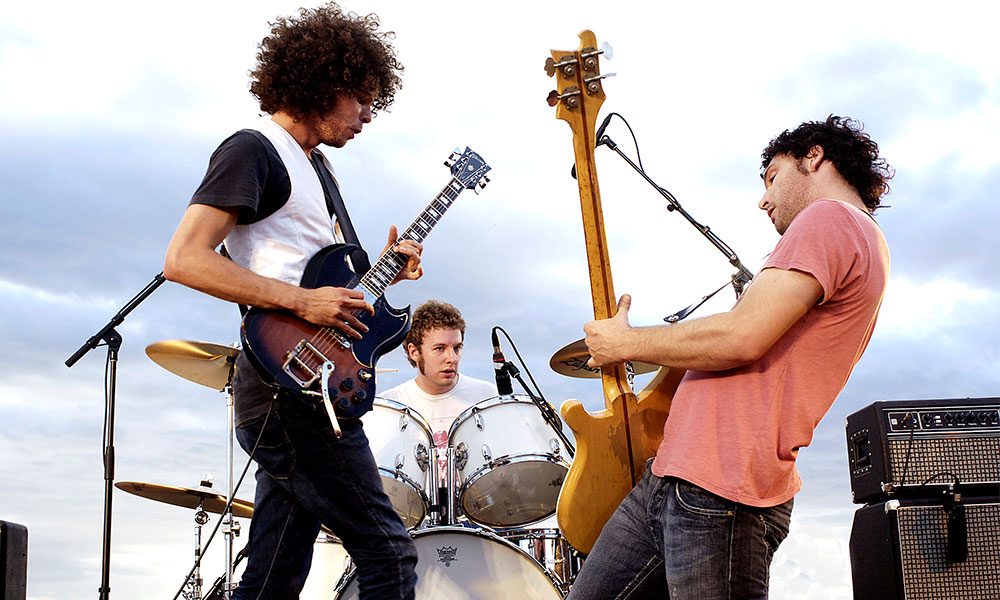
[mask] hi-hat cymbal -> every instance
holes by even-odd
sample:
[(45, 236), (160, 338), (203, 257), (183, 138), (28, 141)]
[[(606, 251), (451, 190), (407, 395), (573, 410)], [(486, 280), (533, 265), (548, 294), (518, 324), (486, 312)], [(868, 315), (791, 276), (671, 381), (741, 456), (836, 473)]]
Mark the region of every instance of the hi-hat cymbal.
[(150, 344), (146, 349), (146, 354), (155, 362), (172, 373), (199, 384), (221, 391), (228, 385), (235, 359), (239, 352), (238, 348), (205, 342), (181, 340), (166, 340)]
[[(587, 366), (590, 355), (583, 338), (567, 345), (556, 352), (550, 360), (550, 366), (556, 373), (579, 378), (601, 378), (601, 369)], [(634, 374), (643, 374), (652, 372), (657, 370), (660, 366), (651, 364), (638, 362), (631, 362)]]
[[(212, 487), (202, 486), (194, 488), (188, 488), (133, 481), (122, 481), (114, 484), (119, 489), (142, 497), (178, 506), (189, 508), (198, 508), (200, 504), (204, 511), (219, 514), (223, 512), (227, 503), (227, 498)], [(248, 518), (252, 517), (254, 506), (252, 502), (235, 498), (232, 506), (233, 516)]]

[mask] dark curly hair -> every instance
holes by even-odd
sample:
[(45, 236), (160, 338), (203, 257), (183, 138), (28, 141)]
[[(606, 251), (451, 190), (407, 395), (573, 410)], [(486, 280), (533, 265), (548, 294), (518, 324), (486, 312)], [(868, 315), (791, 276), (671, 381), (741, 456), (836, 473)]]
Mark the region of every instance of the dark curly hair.
[(258, 45), (257, 64), (250, 74), (252, 79), (250, 91), (259, 101), (261, 110), (271, 115), (282, 109), (297, 119), (326, 115), (334, 106), (338, 95), (345, 94), (355, 97), (364, 103), (371, 102), (373, 114), (390, 106), (401, 83), (399, 76), (403, 69), (390, 43), (395, 33), (377, 31), (379, 24), (378, 15), (359, 16), (353, 13), (345, 13), (333, 2), (313, 9), (300, 8), (298, 18), (282, 17), (271, 23), (271, 32)]
[[(459, 310), (452, 305), (445, 302), (434, 300), (430, 300), (417, 307), (412, 316), (412, 324), (404, 342), (404, 349), (411, 343), (419, 348), (426, 333), (434, 329), (458, 329), (464, 335), (466, 328), (466, 324)], [(407, 359), (412, 367), (416, 365), (407, 352)]]
[(857, 190), (867, 208), (873, 211), (881, 206), (880, 199), (890, 191), (888, 181), (895, 175), (892, 167), (882, 158), (878, 157), (878, 146), (863, 130), (863, 124), (850, 118), (831, 115), (824, 121), (805, 122), (792, 131), (786, 130), (771, 140), (762, 153), (761, 176), (775, 156), (785, 154), (797, 159), (805, 158), (811, 149), (817, 145), (823, 148), (824, 158), (830, 160), (842, 177)]

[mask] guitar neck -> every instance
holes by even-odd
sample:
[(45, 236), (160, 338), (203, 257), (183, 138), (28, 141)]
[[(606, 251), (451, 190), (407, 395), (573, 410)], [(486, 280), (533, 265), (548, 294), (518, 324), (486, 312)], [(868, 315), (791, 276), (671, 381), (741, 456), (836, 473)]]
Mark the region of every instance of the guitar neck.
[[(410, 240), (422, 243), (465, 188), (454, 176), (450, 181), (399, 237), (396, 241)], [(389, 250), (384, 253), (358, 283), (376, 297), (381, 296), (384, 291), (392, 282), (406, 265), (408, 259), (405, 255)]]

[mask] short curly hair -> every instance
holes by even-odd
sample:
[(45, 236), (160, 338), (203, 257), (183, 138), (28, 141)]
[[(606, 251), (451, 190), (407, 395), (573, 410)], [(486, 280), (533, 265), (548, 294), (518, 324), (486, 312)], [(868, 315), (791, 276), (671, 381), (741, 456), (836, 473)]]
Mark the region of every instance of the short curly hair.
[(814, 146), (823, 147), (824, 158), (833, 164), (842, 177), (857, 190), (867, 208), (873, 212), (882, 205), (880, 199), (890, 191), (888, 181), (895, 175), (892, 167), (878, 155), (878, 145), (863, 130), (863, 124), (850, 118), (831, 115), (825, 120), (805, 122), (792, 131), (786, 130), (771, 140), (762, 153), (761, 175), (775, 156), (784, 154), (799, 160), (806, 157)]
[(257, 65), (250, 73), (252, 81), (250, 91), (259, 101), (261, 110), (270, 114), (283, 110), (298, 119), (322, 116), (332, 111), (338, 95), (347, 94), (371, 105), (373, 114), (390, 106), (401, 83), (399, 75), (403, 70), (390, 43), (394, 36), (394, 32), (378, 32), (379, 20), (375, 13), (364, 16), (344, 12), (333, 2), (313, 9), (300, 8), (298, 18), (280, 17), (270, 24), (270, 34), (258, 44)]
[[(451, 304), (436, 300), (429, 300), (418, 307), (413, 313), (411, 327), (404, 341), (404, 349), (411, 343), (420, 348), (425, 334), (434, 329), (457, 329), (462, 333), (463, 339), (466, 329), (466, 324), (459, 310)], [(415, 362), (406, 351), (407, 359), (412, 366), (417, 366)]]

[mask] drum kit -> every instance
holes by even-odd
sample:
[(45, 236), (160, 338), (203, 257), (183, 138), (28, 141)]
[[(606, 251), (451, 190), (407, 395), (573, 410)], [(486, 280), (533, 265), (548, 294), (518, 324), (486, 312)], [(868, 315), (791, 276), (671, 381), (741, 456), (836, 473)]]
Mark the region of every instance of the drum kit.
[[(373, 410), (361, 418), (386, 492), (418, 549), (418, 598), (483, 600), (496, 598), (559, 599), (567, 595), (584, 559), (563, 538), (554, 517), (558, 496), (573, 453), (564, 435), (543, 419), (537, 399), (518, 394), (483, 399), (460, 414), (449, 427), (447, 447), (435, 448), (432, 428), (415, 409), (389, 399), (375, 398)], [(227, 491), (223, 493), (206, 480), (191, 488), (130, 481), (115, 483), (119, 489), (148, 499), (195, 509), (195, 563), (182, 590), (185, 600), (227, 598), (236, 585), (234, 573), (245, 552), (233, 555), (234, 538), (240, 529), (235, 517), (247, 518), (253, 515), (253, 503), (234, 497), (233, 461), (234, 417), (230, 383), (238, 348), (203, 342), (171, 340), (151, 344), (145, 351), (152, 360), (175, 375), (226, 393), (229, 419)], [(356, 570), (338, 538), (324, 528), (315, 545), (312, 569), (301, 597), (305, 600), (324, 598), (355, 599), (359, 594)], [(209, 521), (208, 513), (221, 514), (226, 550), (226, 572), (204, 596), (199, 566), (202, 549), (201, 527)], [(549, 363), (557, 373), (577, 377), (594, 376), (586, 366), (587, 352), (581, 340), (559, 350)]]

